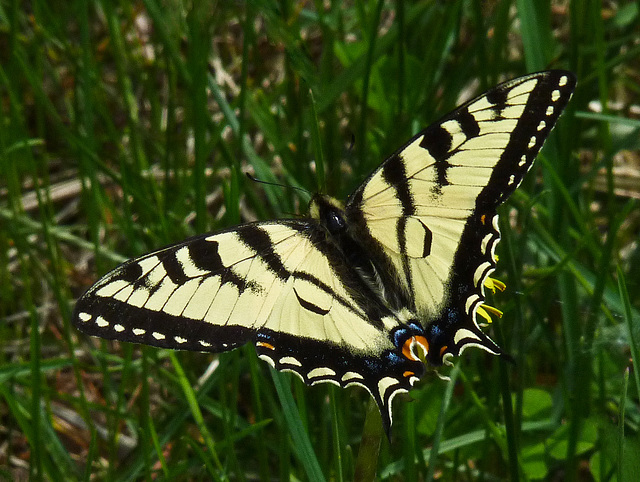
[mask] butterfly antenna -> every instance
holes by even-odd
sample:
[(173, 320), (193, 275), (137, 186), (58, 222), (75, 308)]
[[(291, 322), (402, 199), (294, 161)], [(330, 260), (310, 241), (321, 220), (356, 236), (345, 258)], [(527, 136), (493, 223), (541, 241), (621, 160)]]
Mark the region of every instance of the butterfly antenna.
[(255, 177), (249, 173), (245, 172), (246, 176), (252, 181), (258, 183), (279, 187), (286, 189), (292, 189), (297, 190), (310, 196), (314, 195), (311, 192), (301, 187), (291, 185), (262, 180)]

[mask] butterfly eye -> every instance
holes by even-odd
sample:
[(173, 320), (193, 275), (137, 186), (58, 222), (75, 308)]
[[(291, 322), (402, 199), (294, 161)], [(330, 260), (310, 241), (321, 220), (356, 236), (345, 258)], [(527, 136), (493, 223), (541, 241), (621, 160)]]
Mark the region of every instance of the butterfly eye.
[(327, 212), (325, 221), (327, 229), (332, 233), (336, 233), (345, 229), (346, 225), (345, 221), (341, 215), (335, 210), (331, 210)]

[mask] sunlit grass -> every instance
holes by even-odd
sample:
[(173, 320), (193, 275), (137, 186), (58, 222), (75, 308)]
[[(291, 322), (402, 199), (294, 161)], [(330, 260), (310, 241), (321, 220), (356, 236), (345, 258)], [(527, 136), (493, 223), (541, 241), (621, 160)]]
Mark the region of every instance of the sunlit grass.
[[(326, 386), (306, 387), (289, 374), (272, 374), (250, 346), (220, 356), (172, 352), (89, 339), (69, 325), (74, 300), (96, 279), (123, 260), (193, 235), (248, 221), (305, 214), (309, 193), (248, 181), (245, 171), (262, 180), (327, 192), (343, 199), (386, 157), (414, 133), (465, 100), (500, 81), (544, 68), (565, 68), (578, 74), (578, 90), (531, 173), (502, 211), (499, 277), (508, 287), (490, 301), (505, 313), (490, 330), (517, 362), (511, 366), (477, 350), (468, 350), (451, 373), (455, 386), (429, 374), (408, 397), (396, 397), (392, 443), (383, 438), (379, 456), (366, 455), (380, 477), (396, 480), (586, 477), (607, 481), (639, 472), (637, 371), (624, 377), (637, 351), (628, 340), (639, 339), (640, 270), (638, 190), (638, 128), (627, 108), (638, 101), (637, 5), (610, 4), (601, 12), (597, 3), (545, 4), (538, 2), (434, 2), (257, 2), (188, 6), (147, 1), (142, 4), (68, 2), (62, 10), (41, 1), (0, 7), (0, 113), (0, 441), (0, 478), (89, 479), (353, 479), (369, 398), (363, 389)], [(597, 101), (603, 107), (599, 116), (589, 115)]]

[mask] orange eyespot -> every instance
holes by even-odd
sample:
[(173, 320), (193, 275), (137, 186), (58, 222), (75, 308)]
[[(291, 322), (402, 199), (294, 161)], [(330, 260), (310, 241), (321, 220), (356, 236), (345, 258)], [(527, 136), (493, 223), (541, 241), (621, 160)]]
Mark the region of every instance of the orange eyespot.
[(403, 374), (404, 377), (407, 378), (412, 377), (410, 376), (415, 376), (415, 373), (411, 371), (405, 371)]
[(480, 219), (482, 224), (485, 224), (486, 222), (486, 215), (483, 214), (481, 217), (481, 219)]
[(440, 356), (442, 357), (448, 348), (448, 346), (444, 345), (446, 346), (443, 346), (440, 350)]
[(413, 336), (405, 341), (402, 348), (402, 352), (404, 356), (408, 359), (415, 361), (421, 361), (421, 357), (415, 355), (413, 350), (414, 344), (417, 345), (417, 350), (421, 351), (424, 355), (428, 354), (429, 348), (428, 342), (424, 336)]
[(262, 347), (272, 350), (272, 352), (276, 348), (272, 345), (268, 343), (264, 342), (257, 342), (255, 346)]

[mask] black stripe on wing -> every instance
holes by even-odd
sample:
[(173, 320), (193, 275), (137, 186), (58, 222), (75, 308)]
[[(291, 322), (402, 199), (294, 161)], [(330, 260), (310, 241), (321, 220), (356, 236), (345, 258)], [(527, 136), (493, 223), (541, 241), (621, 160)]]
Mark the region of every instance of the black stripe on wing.
[[(484, 282), (495, 269), (496, 263), (494, 252), (500, 240), (497, 209), (514, 191), (532, 165), (544, 142), (570, 99), (577, 81), (572, 74), (562, 71), (550, 71), (539, 75), (540, 80), (529, 96), (524, 115), (520, 118), (502, 155), (495, 168), (488, 184), (479, 194), (474, 212), (467, 221), (453, 265), (451, 283), (451, 298), (441, 316), (425, 328), (430, 345), (430, 361), (437, 365), (442, 363), (442, 354), (447, 353), (456, 356), (467, 345), (477, 345), (493, 353), (502, 354), (502, 350), (477, 326), (475, 312), (484, 303)], [(519, 84), (531, 77), (526, 77), (500, 86), (491, 93), (491, 101), (505, 97), (515, 84)], [(446, 352), (441, 353), (440, 349), (446, 346)]]
[(531, 77), (540, 76), (540, 80), (529, 96), (525, 112), (519, 121), (511, 136), (510, 140), (495, 168), (487, 186), (478, 197), (477, 206), (481, 209), (488, 209), (499, 206), (513, 193), (529, 170), (558, 119), (568, 104), (576, 85), (576, 78), (572, 73), (564, 71), (548, 71), (503, 84), (496, 89), (496, 94), (503, 91), (505, 96), (516, 81), (520, 83)]
[(228, 351), (243, 345), (254, 338), (256, 330), (241, 326), (227, 326), (214, 324), (139, 307), (117, 300), (90, 295), (82, 298), (77, 303), (73, 321), (78, 329), (89, 335), (108, 339), (172, 349), (208, 352), (219, 352)]

